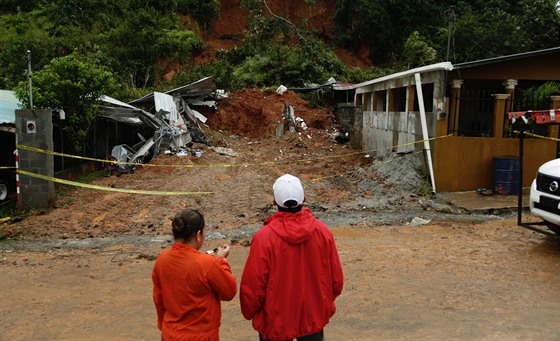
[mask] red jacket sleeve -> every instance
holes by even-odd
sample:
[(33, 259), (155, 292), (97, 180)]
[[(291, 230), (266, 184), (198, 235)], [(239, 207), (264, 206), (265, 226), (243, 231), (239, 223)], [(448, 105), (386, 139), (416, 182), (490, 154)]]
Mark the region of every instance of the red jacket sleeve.
[(237, 292), (237, 288), (236, 277), (232, 273), (230, 266), (226, 259), (223, 257), (218, 257), (208, 273), (208, 278), (210, 285), (217, 296), (219, 300), (225, 301), (229, 301), (233, 299)]
[(333, 301), (342, 293), (343, 285), (343, 272), (339, 256), (333, 236), (331, 251), (331, 258), (330, 256), (331, 261), (332, 281), (332, 287)]
[(240, 304), (242, 313), (245, 319), (250, 320), (255, 316), (257, 312), (263, 308), (265, 299), (267, 282), (270, 269), (266, 247), (261, 244), (257, 235), (252, 238), (250, 251), (243, 271), (240, 287)]

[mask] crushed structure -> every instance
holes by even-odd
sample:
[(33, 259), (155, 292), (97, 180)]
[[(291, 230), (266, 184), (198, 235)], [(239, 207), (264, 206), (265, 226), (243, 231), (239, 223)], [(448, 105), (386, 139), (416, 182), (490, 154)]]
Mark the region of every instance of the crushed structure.
[(100, 98), (104, 105), (99, 106), (94, 145), (96, 149), (96, 154), (104, 154), (110, 160), (119, 162), (114, 170), (123, 173), (133, 172), (133, 163), (148, 163), (155, 155), (168, 151), (175, 153), (184, 151), (192, 142), (209, 144), (200, 126), (206, 122), (206, 117), (190, 106), (207, 106), (217, 110), (217, 101), (228, 96), (222, 91), (217, 89), (212, 77), (207, 77), (195, 82), (163, 93), (155, 92), (136, 100), (126, 103), (107, 96)]

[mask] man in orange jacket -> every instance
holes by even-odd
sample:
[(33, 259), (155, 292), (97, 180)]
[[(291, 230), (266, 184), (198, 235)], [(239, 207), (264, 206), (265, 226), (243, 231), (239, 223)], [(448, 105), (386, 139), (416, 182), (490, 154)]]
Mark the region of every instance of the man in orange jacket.
[(254, 329), (259, 332), (260, 340), (304, 340), (308, 341), (323, 340), (323, 328), (336, 311), (335, 300), (342, 292), (343, 282), (343, 273), (333, 234), (325, 224), (314, 217), (310, 210), (303, 207), (304, 193), (300, 180), (294, 176), (286, 174), (276, 180), (273, 187), (274, 201), (279, 210), (268, 218), (263, 226), (252, 238), (250, 250), (244, 269), (240, 286), (240, 302), (243, 316), (252, 322)]

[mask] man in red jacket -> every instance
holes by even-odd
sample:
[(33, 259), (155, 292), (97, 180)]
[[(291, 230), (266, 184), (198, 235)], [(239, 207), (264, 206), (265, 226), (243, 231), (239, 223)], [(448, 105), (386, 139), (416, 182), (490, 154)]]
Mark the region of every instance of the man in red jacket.
[(274, 201), (279, 210), (265, 221), (264, 225), (252, 238), (250, 252), (243, 271), (240, 287), (240, 302), (243, 315), (246, 319), (252, 320), (253, 328), (259, 332), (260, 341), (277, 340), (303, 340), (307, 341), (324, 340), (323, 329), (336, 310), (335, 299), (342, 293), (343, 281), (343, 272), (333, 236), (328, 227), (314, 216), (309, 209), (303, 207), (304, 193), (300, 180), (294, 176), (286, 174), (276, 180), (273, 187)]

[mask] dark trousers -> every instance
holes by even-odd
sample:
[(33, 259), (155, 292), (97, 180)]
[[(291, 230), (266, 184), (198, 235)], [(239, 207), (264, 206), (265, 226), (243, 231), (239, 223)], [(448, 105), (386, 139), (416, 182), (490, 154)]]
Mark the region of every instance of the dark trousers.
[[(296, 338), (297, 341), (323, 341), (324, 339), (324, 334), (322, 329), (320, 332), (313, 334)], [(270, 341), (272, 340), (267, 340), (262, 337), (263, 336), (259, 334), (259, 340), (262, 341)], [(287, 341), (292, 341), (290, 340), (284, 340)]]

